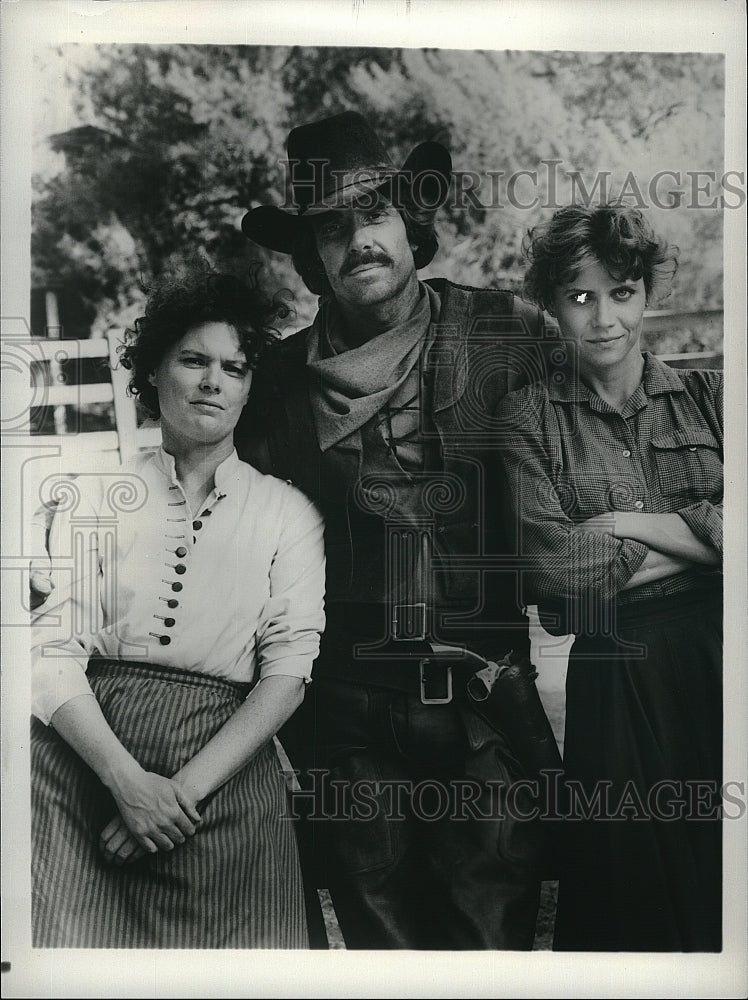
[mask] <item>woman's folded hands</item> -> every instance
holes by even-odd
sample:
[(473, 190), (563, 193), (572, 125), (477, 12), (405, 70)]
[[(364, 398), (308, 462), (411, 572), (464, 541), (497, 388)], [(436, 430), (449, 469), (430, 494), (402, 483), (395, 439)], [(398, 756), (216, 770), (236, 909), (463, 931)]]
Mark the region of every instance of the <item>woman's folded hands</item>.
[(118, 778), (117, 787), (111, 789), (119, 812), (105, 827), (99, 838), (99, 847), (105, 860), (116, 865), (134, 861), (146, 854), (158, 851), (170, 851), (182, 844), (195, 833), (202, 821), (195, 804), (178, 781), (147, 771), (134, 761), (132, 766)]

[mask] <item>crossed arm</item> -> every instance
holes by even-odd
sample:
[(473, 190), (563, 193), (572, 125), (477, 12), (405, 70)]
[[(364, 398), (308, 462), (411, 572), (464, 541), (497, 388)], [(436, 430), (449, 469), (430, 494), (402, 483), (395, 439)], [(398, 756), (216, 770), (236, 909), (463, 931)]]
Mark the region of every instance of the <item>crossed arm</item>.
[(662, 579), (687, 569), (694, 564), (702, 566), (718, 566), (721, 562), (721, 556), (714, 546), (700, 538), (678, 513), (644, 513), (624, 511), (612, 511), (595, 516), (577, 525), (581, 530), (602, 532), (616, 538), (627, 538), (647, 545), (648, 551), (643, 562), (621, 589), (626, 590)]
[(536, 598), (576, 600), (592, 593), (597, 599), (610, 600), (618, 593), (692, 569), (717, 567), (721, 562), (721, 503), (696, 502), (670, 514), (612, 510), (580, 522), (572, 519), (568, 511), (569, 499), (573, 500), (573, 484), (564, 489), (557, 486), (552, 473), (559, 460), (552, 450), (560, 432), (553, 422), (547, 399), (528, 390), (506, 396), (498, 413), (506, 432), (501, 452), (510, 530), (514, 535), (532, 593)]

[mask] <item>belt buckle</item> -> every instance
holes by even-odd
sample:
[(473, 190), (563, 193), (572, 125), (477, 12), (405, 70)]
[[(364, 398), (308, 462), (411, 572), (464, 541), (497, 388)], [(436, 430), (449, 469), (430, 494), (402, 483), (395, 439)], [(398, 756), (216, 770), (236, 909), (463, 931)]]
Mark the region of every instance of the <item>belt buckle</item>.
[[(451, 665), (445, 665), (431, 659), (420, 659), (419, 664), (420, 698), (423, 705), (446, 704), (451, 703), (453, 694), (452, 673), (452, 669)], [(429, 683), (429, 679), (426, 674), (429, 667), (435, 663), (442, 666), (446, 673), (446, 696), (442, 697), (432, 697), (427, 694), (427, 687)]]
[(426, 604), (422, 602), (410, 604), (398, 604), (393, 607), (392, 626), (392, 635), (394, 640), (426, 640)]

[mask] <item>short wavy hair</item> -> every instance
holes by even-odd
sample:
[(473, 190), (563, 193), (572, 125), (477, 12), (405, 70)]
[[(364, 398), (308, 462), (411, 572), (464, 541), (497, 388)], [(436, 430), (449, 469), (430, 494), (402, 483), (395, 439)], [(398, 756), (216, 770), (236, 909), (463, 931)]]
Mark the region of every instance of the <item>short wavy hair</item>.
[(132, 372), (128, 388), (153, 418), (160, 416), (157, 391), (147, 378), (155, 372), (168, 350), (193, 328), (204, 323), (224, 322), (235, 330), (250, 369), (255, 371), (266, 348), (280, 338), (273, 324), (287, 316), (291, 310), (278, 294), (272, 299), (260, 288), (258, 277), (260, 265), (253, 265), (247, 274), (241, 275), (217, 270), (200, 264), (190, 263), (164, 275), (150, 287), (144, 315), (135, 320), (134, 327), (125, 331), (125, 341), (119, 348), (121, 365)]
[[(403, 220), (408, 240), (413, 249), (414, 264), (417, 270), (427, 266), (436, 254), (439, 244), (435, 228), (435, 210), (422, 208), (409, 195), (409, 189), (404, 186), (397, 193), (396, 206)], [(332, 294), (332, 289), (317, 250), (315, 234), (308, 219), (303, 219), (299, 229), (299, 236), (291, 252), (293, 266), (302, 279), (307, 288), (314, 294), (324, 296)], [(389, 197), (389, 190), (378, 189), (378, 194), (385, 198)]]
[(597, 207), (574, 205), (557, 210), (550, 220), (529, 230), (523, 241), (522, 252), (527, 265), (523, 287), (523, 297), (552, 312), (554, 290), (557, 286), (574, 282), (582, 268), (591, 260), (598, 260), (615, 280), (643, 279), (648, 303), (667, 295), (678, 264), (678, 249), (657, 235), (640, 210), (630, 206), (610, 203)]

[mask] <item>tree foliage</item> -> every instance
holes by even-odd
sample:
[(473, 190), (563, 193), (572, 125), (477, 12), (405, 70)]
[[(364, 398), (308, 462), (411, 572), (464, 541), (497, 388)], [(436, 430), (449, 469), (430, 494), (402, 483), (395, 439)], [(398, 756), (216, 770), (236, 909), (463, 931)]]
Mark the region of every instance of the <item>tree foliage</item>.
[[(471, 51), (412, 49), (109, 45), (98, 47), (66, 83), (73, 99), (72, 128), (49, 142), (66, 153), (62, 171), (34, 181), (32, 253), (34, 283), (41, 287), (74, 286), (96, 328), (127, 321), (143, 302), (138, 280), (154, 277), (173, 255), (200, 247), (211, 259), (245, 267), (251, 259), (263, 259), (268, 285), (289, 287), (297, 299), (297, 326), (310, 318), (315, 306), (285, 257), (248, 245), (238, 225), (246, 208), (285, 200), (285, 138), (293, 125), (354, 107), (369, 117), (398, 163), (420, 141), (434, 138), (449, 145), (458, 176), (439, 224), (441, 250), (426, 273), (442, 273), (462, 283), (521, 286), (521, 240), (527, 229), (570, 198), (570, 171), (594, 194), (595, 177), (605, 170), (613, 195), (632, 173), (643, 189), (658, 171), (710, 170), (722, 175), (723, 61), (720, 56), (694, 54)], [(721, 209), (681, 207), (652, 209), (653, 223), (682, 248), (682, 266), (670, 307), (698, 309), (721, 305)]]

